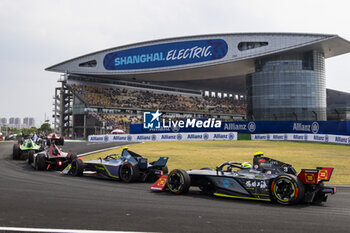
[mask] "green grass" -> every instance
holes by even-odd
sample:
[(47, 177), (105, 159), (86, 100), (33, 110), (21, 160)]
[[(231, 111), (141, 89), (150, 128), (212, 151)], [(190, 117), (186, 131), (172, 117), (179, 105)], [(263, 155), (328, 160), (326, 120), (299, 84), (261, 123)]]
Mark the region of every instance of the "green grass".
[[(128, 146), (130, 150), (134, 151), (149, 159), (149, 161), (157, 160), (159, 156), (165, 156), (169, 157), (168, 166), (170, 170), (175, 168), (188, 169), (199, 169), (205, 167), (214, 167), (226, 161), (248, 162), (252, 162), (253, 154), (258, 151), (262, 151), (267, 156), (293, 165), (298, 172), (303, 168), (314, 168), (324, 166), (330, 166), (335, 168), (330, 183), (333, 184), (350, 184), (350, 146), (344, 145), (335, 145), (315, 143), (291, 142), (261, 141), (211, 141), (179, 142), (148, 142), (140, 144), (136, 144)], [(108, 151), (102, 152), (84, 157), (85, 160), (102, 157), (110, 153), (121, 154), (121, 148)]]

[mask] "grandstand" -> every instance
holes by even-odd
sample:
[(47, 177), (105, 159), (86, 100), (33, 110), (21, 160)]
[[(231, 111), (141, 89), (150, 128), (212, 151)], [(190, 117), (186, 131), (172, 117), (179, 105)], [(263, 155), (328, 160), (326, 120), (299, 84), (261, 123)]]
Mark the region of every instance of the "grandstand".
[(67, 118), (71, 118), (71, 126), (68, 134), (74, 137), (83, 137), (90, 134), (108, 133), (117, 128), (122, 130), (128, 133), (130, 124), (142, 123), (142, 112), (160, 110), (163, 114), (163, 118), (167, 119), (196, 118), (215, 118), (223, 121), (234, 120), (244, 120), (246, 113), (246, 101), (244, 97), (240, 95), (231, 93), (216, 93), (215, 97), (211, 96), (205, 96), (205, 91), (201, 92), (193, 90), (152, 85), (141, 83), (134, 85), (137, 83), (121, 82), (114, 82), (110, 80), (105, 80), (99, 79), (98, 82), (91, 77), (84, 79), (81, 77), (70, 76), (61, 80), (63, 88), (68, 92), (71, 97), (71, 105), (74, 109), (68, 114)]
[[(326, 90), (325, 59), (350, 52), (350, 42), (336, 35), (296, 33), (235, 33), (230, 34), (200, 35), (151, 41), (112, 48), (92, 53), (65, 61), (47, 68), (46, 70), (63, 73), (60, 87), (56, 89), (54, 100), (54, 127), (64, 135), (80, 138), (90, 134), (107, 133), (113, 129), (118, 128), (128, 132), (128, 126), (133, 123), (141, 123), (142, 112), (160, 110), (165, 118), (213, 118), (225, 121), (241, 120), (258, 121), (326, 121), (329, 114), (329, 119), (344, 120), (349, 118), (349, 102), (332, 101), (346, 94)], [(332, 103), (327, 107), (327, 102)]]

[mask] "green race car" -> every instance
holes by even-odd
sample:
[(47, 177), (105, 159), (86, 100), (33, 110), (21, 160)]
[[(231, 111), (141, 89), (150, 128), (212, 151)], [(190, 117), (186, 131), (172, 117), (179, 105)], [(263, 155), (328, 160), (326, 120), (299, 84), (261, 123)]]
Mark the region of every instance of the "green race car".
[(42, 146), (37, 144), (31, 139), (24, 139), (22, 143), (18, 143), (13, 145), (13, 160), (26, 160), (31, 152), (33, 154), (43, 150)]

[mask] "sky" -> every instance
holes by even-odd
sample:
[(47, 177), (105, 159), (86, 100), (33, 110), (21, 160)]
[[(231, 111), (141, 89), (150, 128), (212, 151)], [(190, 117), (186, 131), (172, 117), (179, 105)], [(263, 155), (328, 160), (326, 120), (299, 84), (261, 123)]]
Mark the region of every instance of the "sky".
[[(258, 32), (291, 32), (336, 34), (350, 41), (350, 1), (344, 0), (306, 0), (295, 0), (291, 1), (275, 0), (177, 0), (130, 0), (126, 1), (112, 0), (0, 0), (0, 117), (35, 117), (38, 127), (43, 122), (45, 116), (51, 121), (54, 90), (58, 85), (59, 73), (50, 72), (43, 70), (50, 66), (72, 58), (96, 51), (137, 42), (182, 36), (221, 33)], [(346, 92), (350, 92), (349, 70), (350, 58), (350, 53), (326, 59), (326, 87)]]

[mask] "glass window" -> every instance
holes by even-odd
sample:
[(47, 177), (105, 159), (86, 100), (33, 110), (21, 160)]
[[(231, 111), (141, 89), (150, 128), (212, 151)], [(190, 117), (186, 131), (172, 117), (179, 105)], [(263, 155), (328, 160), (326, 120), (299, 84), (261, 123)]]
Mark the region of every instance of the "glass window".
[(265, 46), (269, 45), (268, 44), (268, 42), (240, 42), (238, 45), (238, 49), (241, 51), (250, 50), (248, 49), (253, 49)]

